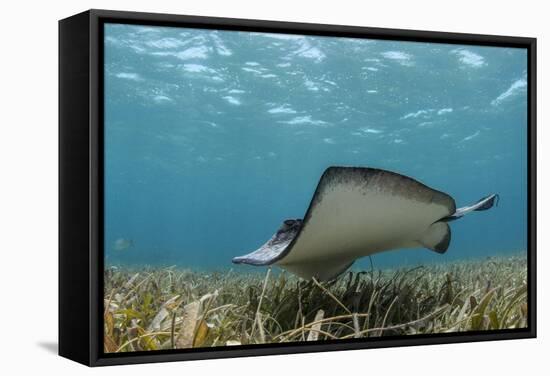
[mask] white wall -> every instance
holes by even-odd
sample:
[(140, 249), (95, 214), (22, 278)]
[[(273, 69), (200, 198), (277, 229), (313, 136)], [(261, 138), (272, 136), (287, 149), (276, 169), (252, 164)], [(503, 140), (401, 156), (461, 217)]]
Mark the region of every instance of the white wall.
[[(139, 0), (55, 1), (33, 2), (21, 1), (4, 1), (2, 9), (0, 57), (1, 128), (0, 139), (0, 289), (0, 373), (7, 375), (33, 370), (50, 374), (81, 374), (98, 373), (118, 375), (165, 374), (201, 375), (210, 374), (269, 375), (312, 374), (381, 375), (391, 373), (433, 375), (495, 374), (504, 375), (528, 374), (548, 363), (549, 349), (548, 297), (550, 288), (550, 273), (543, 273), (550, 265), (547, 250), (550, 245), (545, 235), (550, 221), (545, 214), (550, 208), (547, 197), (549, 152), (543, 148), (550, 139), (546, 126), (548, 95), (548, 41), (550, 31), (543, 1), (494, 1), (469, 0), (451, 1), (352, 1), (345, 0), (301, 2), (297, 0), (250, 1), (242, 0), (203, 0), (191, 1)], [(484, 343), (415, 347), (285, 356), (117, 367), (93, 371), (52, 354), (57, 338), (57, 20), (91, 7), (100, 8), (217, 16), (461, 32), (539, 37), (538, 81), (539, 89), (539, 254), (539, 339)]]

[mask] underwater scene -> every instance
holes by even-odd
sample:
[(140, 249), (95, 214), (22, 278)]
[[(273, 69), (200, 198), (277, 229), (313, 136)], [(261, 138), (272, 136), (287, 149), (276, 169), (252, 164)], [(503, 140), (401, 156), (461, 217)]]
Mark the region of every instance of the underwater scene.
[(526, 328), (528, 324), (527, 279), (527, 127), (527, 49), (513, 48), (155, 26), (104, 24), (104, 316), (104, 353), (111, 353), (356, 339)]

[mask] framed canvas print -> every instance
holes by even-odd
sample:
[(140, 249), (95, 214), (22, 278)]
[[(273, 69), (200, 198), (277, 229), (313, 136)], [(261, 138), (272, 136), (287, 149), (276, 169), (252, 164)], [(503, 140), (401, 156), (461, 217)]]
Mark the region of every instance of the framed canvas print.
[(535, 337), (535, 38), (510, 37), (92, 10), (60, 21), (60, 197), (59, 354), (87, 365), (102, 365), (524, 338)]

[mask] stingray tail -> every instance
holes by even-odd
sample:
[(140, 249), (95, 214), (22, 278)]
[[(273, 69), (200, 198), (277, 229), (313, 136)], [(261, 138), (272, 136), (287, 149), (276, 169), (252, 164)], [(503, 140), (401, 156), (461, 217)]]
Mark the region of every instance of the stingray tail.
[(475, 205), (479, 205), (473, 210), (478, 211), (482, 211), (487, 210), (493, 207), (494, 206), (498, 206), (498, 203), (501, 197), (497, 194), (493, 194), (479, 200)]
[(442, 221), (447, 221), (445, 222), (456, 220), (473, 211), (484, 211), (498, 205), (500, 198), (498, 194), (492, 194), (479, 200), (475, 203), (469, 206), (467, 206), (456, 209), (455, 213), (449, 216), (442, 219)]

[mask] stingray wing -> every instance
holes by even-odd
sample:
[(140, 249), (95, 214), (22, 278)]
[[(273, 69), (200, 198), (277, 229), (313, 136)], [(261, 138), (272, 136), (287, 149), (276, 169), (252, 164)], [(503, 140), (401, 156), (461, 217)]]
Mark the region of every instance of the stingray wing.
[(287, 249), (299, 232), (302, 226), (302, 219), (286, 219), (278, 230), (268, 241), (255, 251), (245, 255), (233, 258), (232, 262), (237, 264), (264, 265), (269, 265), (273, 263), (285, 254)]
[(258, 249), (248, 254), (242, 256), (234, 257), (231, 262), (238, 264), (246, 264), (260, 266), (265, 265), (269, 265), (275, 262), (279, 257), (288, 247), (292, 240), (291, 238), (284, 241), (277, 241), (277, 234), (274, 234), (269, 240)]

